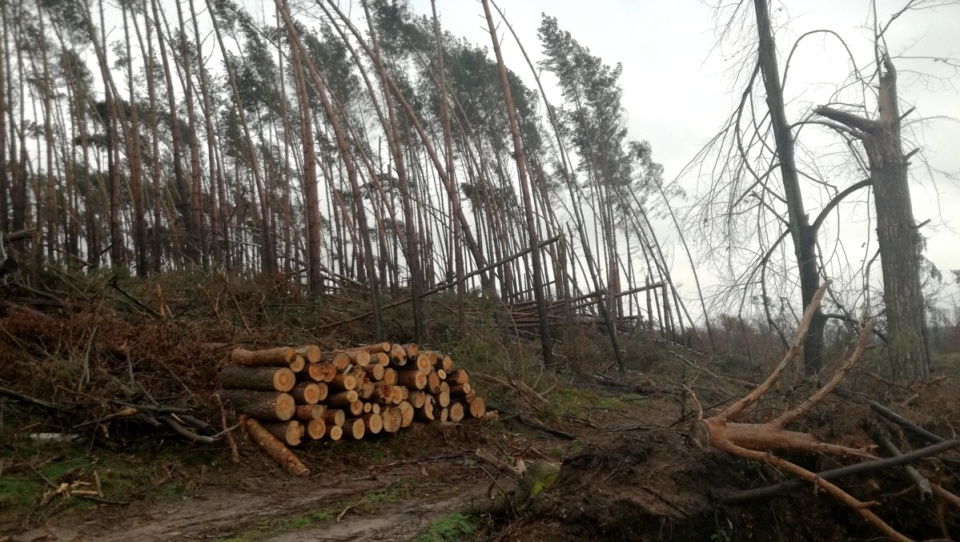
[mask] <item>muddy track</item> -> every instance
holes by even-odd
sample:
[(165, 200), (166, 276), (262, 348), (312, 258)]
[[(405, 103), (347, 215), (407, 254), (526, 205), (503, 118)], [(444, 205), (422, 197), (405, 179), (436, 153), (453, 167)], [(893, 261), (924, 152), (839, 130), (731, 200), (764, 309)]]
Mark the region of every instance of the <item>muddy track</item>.
[[(468, 504), (470, 500), (482, 498), (484, 488), (466, 481), (462, 484), (452, 484), (432, 492), (428, 498), (415, 494), (396, 502), (378, 504), (374, 510), (360, 510), (347, 504), (370, 492), (381, 491), (399, 484), (411, 486), (421, 483), (420, 472), (412, 464), (393, 469), (367, 480), (319, 479), (295, 479), (277, 480), (253, 478), (231, 487), (218, 487), (202, 490), (195, 495), (171, 501), (139, 502), (126, 507), (103, 507), (79, 521), (70, 517), (51, 519), (46, 525), (12, 536), (9, 542), (76, 542), (94, 540), (105, 542), (196, 540), (228, 539), (250, 531), (265, 520), (298, 517), (316, 510), (333, 510), (332, 518), (296, 529), (286, 528), (273, 533), (267, 528), (250, 537), (256, 540), (282, 542), (311, 540), (334, 541), (365, 540), (388, 541), (408, 541), (423, 533), (430, 522)], [(460, 465), (446, 465), (446, 470), (463, 469)]]

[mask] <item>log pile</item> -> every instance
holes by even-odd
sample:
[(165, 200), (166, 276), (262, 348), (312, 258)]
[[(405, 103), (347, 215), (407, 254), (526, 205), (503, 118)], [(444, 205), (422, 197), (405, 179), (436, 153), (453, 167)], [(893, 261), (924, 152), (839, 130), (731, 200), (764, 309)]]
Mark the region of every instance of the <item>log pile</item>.
[(309, 473), (302, 464), (291, 465), (290, 457), (278, 451), (278, 447), (297, 446), (309, 441), (337, 441), (345, 438), (359, 440), (371, 435), (397, 432), (415, 422), (459, 422), (466, 418), (483, 418), (486, 412), (485, 400), (473, 390), (468, 371), (455, 367), (451, 357), (435, 351), (421, 350), (417, 344), (394, 344), (383, 342), (349, 349), (324, 351), (313, 345), (252, 350), (237, 348), (233, 350), (219, 376), (220, 396), (239, 413), (247, 418), (246, 428), (255, 432), (254, 440), (273, 457), (284, 457), (280, 462), (292, 472), (301, 475)]

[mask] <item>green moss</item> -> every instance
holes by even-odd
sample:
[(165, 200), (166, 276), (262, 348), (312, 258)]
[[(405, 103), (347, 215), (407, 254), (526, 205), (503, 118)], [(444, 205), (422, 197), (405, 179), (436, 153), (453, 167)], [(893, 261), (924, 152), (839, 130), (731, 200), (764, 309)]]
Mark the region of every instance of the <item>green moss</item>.
[(476, 531), (476, 527), (469, 516), (458, 513), (452, 513), (431, 522), (426, 533), (417, 538), (417, 542), (457, 542), (472, 534)]

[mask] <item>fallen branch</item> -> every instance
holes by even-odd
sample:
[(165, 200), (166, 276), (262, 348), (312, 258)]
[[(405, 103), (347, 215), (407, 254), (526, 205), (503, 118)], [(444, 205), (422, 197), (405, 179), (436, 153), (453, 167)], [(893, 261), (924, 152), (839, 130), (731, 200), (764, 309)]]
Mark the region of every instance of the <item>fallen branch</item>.
[(576, 436), (570, 433), (557, 429), (552, 428), (542, 424), (534, 420), (529, 419), (522, 416), (517, 416), (517, 420), (525, 425), (557, 437), (568, 440), (576, 440)]
[[(834, 480), (849, 476), (895, 467), (915, 462), (921, 459), (934, 456), (953, 449), (960, 448), (960, 439), (955, 439), (910, 452), (894, 457), (862, 462), (849, 466), (816, 473), (817, 477), (827, 480)], [(802, 480), (791, 480), (774, 485), (756, 489), (747, 490), (723, 497), (720, 501), (724, 505), (739, 504), (754, 500), (786, 495), (809, 485)], [(935, 483), (932, 488), (935, 494), (938, 487)]]
[[(903, 454), (893, 443), (890, 439), (889, 434), (877, 423), (871, 420), (866, 420), (866, 428), (872, 439), (892, 457), (897, 457)], [(932, 490), (930, 482), (912, 465), (905, 465), (904, 469), (907, 476), (919, 490), (922, 501), (928, 501), (932, 496)]]
[(72, 411), (64, 406), (31, 397), (5, 387), (0, 387), (0, 395), (4, 395), (20, 401), (36, 405), (47, 409), (70, 413)]
[(946, 441), (941, 437), (924, 429), (913, 422), (875, 401), (864, 396), (841, 387), (836, 387), (833, 392), (843, 398), (855, 400), (865, 403), (878, 414), (931, 443), (938, 443)]
[(188, 429), (170, 417), (168, 416), (163, 416), (159, 419), (177, 433), (188, 440), (195, 442), (206, 444), (211, 444), (216, 442), (217, 438), (201, 435), (200, 435)]

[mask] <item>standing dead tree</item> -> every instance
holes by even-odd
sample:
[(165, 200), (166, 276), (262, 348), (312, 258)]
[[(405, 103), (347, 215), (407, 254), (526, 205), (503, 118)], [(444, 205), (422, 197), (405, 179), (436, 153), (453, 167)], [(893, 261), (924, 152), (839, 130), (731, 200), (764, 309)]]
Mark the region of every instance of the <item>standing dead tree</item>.
[[(837, 32), (823, 29), (808, 31), (795, 40), (781, 65), (767, 0), (754, 0), (752, 18), (746, 1), (739, 0), (718, 5), (717, 12), (726, 37), (743, 28), (742, 42), (758, 41), (755, 49), (742, 48), (740, 80), (745, 82), (739, 103), (722, 130), (693, 163), (701, 177), (710, 179), (687, 225), (711, 241), (702, 249), (723, 267), (723, 273), (733, 278), (729, 292), (745, 304), (751, 299), (758, 300), (766, 320), (787, 345), (785, 316), (793, 312), (789, 291), (799, 286), (803, 308), (807, 308), (824, 275), (851, 275), (846, 281), (851, 292), (859, 280), (869, 289), (869, 264), (856, 270), (846, 259), (833, 266), (830, 259), (845, 254), (838, 229), (828, 223), (850, 196), (872, 186), (876, 203), (869, 216), (876, 215), (884, 284), (884, 300), (893, 375), (920, 377), (928, 375), (923, 295), (920, 282), (921, 242), (910, 208), (906, 163), (913, 153), (903, 155), (895, 71), (882, 41), (892, 22), (909, 10), (927, 6), (922, 0), (910, 0), (874, 37), (876, 72), (879, 80), (878, 119), (849, 113), (850, 106), (866, 112), (872, 102), (871, 80), (864, 77), (849, 46)], [(826, 36), (839, 46), (854, 67), (848, 82), (837, 90), (830, 104), (850, 103), (849, 92), (857, 91), (856, 106), (827, 105), (813, 110), (802, 110), (797, 121), (789, 118), (797, 106), (788, 107), (787, 78), (793, 58), (803, 41), (812, 36)], [(817, 311), (811, 318), (803, 352), (805, 368), (810, 375), (822, 369), (825, 322), (834, 316), (851, 323), (841, 293), (830, 297), (841, 309), (837, 315)], [(842, 164), (829, 163), (835, 153), (822, 153), (823, 141), (810, 138), (811, 130), (801, 134), (805, 125), (827, 125), (843, 138)], [(854, 176), (843, 185), (825, 173)], [(784, 240), (793, 240), (793, 254), (789, 258)], [(811, 214), (810, 202), (825, 202)]]

